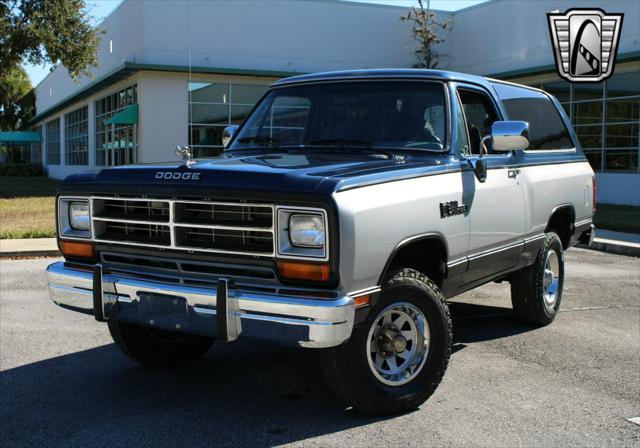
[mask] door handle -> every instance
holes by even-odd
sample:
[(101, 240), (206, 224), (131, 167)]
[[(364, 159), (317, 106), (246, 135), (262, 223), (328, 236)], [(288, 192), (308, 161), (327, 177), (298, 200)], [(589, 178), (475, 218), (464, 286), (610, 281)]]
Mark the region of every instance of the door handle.
[(508, 171), (508, 178), (517, 178), (517, 177), (520, 173), (520, 169), (511, 169), (509, 170)]

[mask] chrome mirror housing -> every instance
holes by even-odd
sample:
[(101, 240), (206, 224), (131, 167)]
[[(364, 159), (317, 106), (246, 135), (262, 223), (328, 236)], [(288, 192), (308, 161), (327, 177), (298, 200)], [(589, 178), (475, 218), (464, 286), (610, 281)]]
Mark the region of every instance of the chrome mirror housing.
[(529, 148), (529, 123), (522, 121), (497, 121), (492, 124), (491, 137), (493, 151), (499, 152), (503, 152), (523, 150)]
[(227, 148), (234, 135), (238, 129), (240, 127), (237, 125), (232, 125), (225, 127), (222, 137), (222, 143), (225, 149)]

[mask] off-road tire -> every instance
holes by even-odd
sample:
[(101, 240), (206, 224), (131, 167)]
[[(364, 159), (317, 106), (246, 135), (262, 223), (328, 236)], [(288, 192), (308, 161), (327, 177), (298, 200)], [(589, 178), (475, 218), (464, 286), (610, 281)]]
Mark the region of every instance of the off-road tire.
[[(532, 325), (542, 326), (550, 324), (554, 319), (559, 309), (562, 297), (564, 277), (564, 258), (563, 247), (559, 237), (556, 233), (550, 232), (545, 235), (544, 242), (533, 264), (515, 273), (511, 280), (511, 297), (514, 313), (519, 320)], [(551, 306), (547, 305), (544, 296), (545, 266), (549, 251), (555, 251), (559, 262), (559, 274), (557, 293), (555, 303)]]
[(116, 345), (131, 359), (137, 363), (150, 368), (167, 368), (190, 364), (198, 360), (208, 352), (214, 342), (214, 338), (155, 329), (118, 321), (110, 320), (108, 324), (109, 330)]
[[(411, 269), (402, 269), (389, 277), (381, 292), (378, 302), (370, 312), (366, 321), (354, 329), (351, 338), (346, 342), (339, 346), (323, 350), (320, 355), (323, 372), (328, 385), (336, 395), (355, 408), (366, 413), (381, 415), (399, 414), (416, 409), (432, 395), (441, 381), (446, 370), (451, 353), (452, 337), (452, 325), (449, 310), (444, 297), (434, 282), (418, 271)], [(379, 313), (391, 305), (400, 302), (406, 302), (418, 308), (425, 316), (429, 326), (430, 337), (428, 353), (424, 366), (409, 383), (401, 385), (389, 386), (378, 380), (369, 365), (366, 350), (369, 331)]]

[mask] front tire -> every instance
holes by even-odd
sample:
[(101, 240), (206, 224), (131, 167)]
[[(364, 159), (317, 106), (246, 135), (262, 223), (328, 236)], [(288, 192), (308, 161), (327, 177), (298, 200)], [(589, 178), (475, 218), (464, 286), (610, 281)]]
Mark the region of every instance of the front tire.
[(152, 368), (167, 368), (190, 364), (198, 360), (206, 354), (214, 343), (214, 338), (156, 329), (113, 320), (109, 320), (108, 324), (109, 330), (116, 345), (133, 361), (144, 366)]
[(451, 352), (452, 336), (452, 326), (449, 311), (444, 298), (435, 284), (420, 272), (410, 269), (403, 269), (391, 277), (382, 290), (379, 300), (364, 323), (355, 328), (350, 339), (342, 345), (321, 351), (321, 361), (324, 375), (330, 388), (348, 404), (363, 412), (380, 415), (398, 414), (416, 409), (431, 396), (439, 384), (446, 370)]
[(526, 323), (541, 326), (550, 324), (555, 318), (561, 303), (564, 279), (564, 260), (563, 247), (560, 239), (556, 233), (550, 232), (546, 234), (545, 239), (534, 264), (515, 273), (511, 281), (511, 296), (514, 312), (517, 318)]

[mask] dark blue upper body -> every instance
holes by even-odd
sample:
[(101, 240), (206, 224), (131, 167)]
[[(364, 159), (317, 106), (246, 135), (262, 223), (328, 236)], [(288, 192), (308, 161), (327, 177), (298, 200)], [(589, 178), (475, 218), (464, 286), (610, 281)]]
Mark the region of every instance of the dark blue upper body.
[[(187, 166), (181, 162), (126, 166), (70, 175), (61, 187), (61, 191), (94, 194), (112, 194), (190, 196), (201, 196), (209, 194), (236, 196), (240, 194), (266, 194), (275, 198), (285, 194), (297, 196), (313, 195), (326, 196), (336, 191), (400, 179), (470, 169), (469, 163), (455, 151), (455, 135), (447, 143), (445, 150), (441, 153), (416, 150), (399, 150), (395, 157), (381, 157), (373, 151), (362, 152), (352, 151), (319, 151), (315, 148), (299, 148), (283, 151), (261, 148), (228, 151), (218, 158), (202, 160)], [(404, 69), (360, 70), (296, 76), (275, 82), (272, 89), (306, 83), (343, 82), (370, 79), (412, 79), (439, 80), (446, 83), (464, 83), (479, 87), (494, 98), (503, 120), (508, 118), (491, 82), (481, 77), (444, 71)], [(585, 160), (568, 119), (554, 100), (576, 146), (576, 151), (555, 153), (546, 151), (536, 154), (519, 151), (504, 156), (487, 158), (488, 168), (523, 165), (572, 162)], [(200, 172), (199, 179), (158, 179), (158, 172)], [(448, 128), (455, 129), (455, 123)]]

